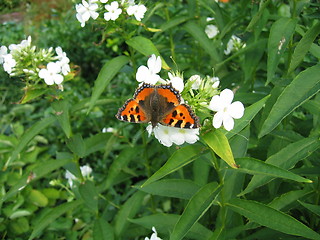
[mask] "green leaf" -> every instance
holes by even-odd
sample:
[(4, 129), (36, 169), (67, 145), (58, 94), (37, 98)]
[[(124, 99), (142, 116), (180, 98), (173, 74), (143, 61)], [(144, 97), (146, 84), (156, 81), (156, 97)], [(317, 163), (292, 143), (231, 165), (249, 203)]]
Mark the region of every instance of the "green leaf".
[(211, 58), (214, 62), (214, 64), (216, 64), (221, 61), (217, 50), (212, 42), (207, 36), (205, 33), (204, 29), (201, 28), (199, 24), (198, 24), (194, 21), (189, 21), (184, 25), (184, 29), (197, 41), (198, 41), (200, 45), (205, 51), (205, 52), (209, 54)]
[(233, 168), (237, 168), (237, 166), (235, 162), (227, 137), (223, 134), (221, 130), (217, 129), (218, 130), (211, 131), (207, 133), (203, 136), (203, 139), (210, 148), (222, 159), (230, 166)]
[(114, 235), (112, 226), (106, 221), (102, 218), (98, 218), (94, 223), (93, 230), (93, 240), (114, 240)]
[(176, 224), (170, 237), (170, 240), (179, 240), (183, 238), (192, 227), (203, 215), (209, 208), (213, 203), (213, 201), (216, 197), (220, 191), (221, 187), (215, 182), (211, 182), (213, 183), (209, 183), (203, 187), (191, 198), (186, 207), (184, 211)]
[(98, 194), (95, 187), (94, 183), (91, 181), (86, 181), (85, 183), (80, 185), (79, 187), (79, 191), (80, 195), (87, 207), (93, 211), (96, 215), (98, 212)]
[(148, 184), (149, 185), (143, 187), (137, 186), (136, 189), (151, 194), (161, 196), (178, 198), (183, 199), (190, 199), (200, 188), (201, 187), (193, 182), (193, 181), (185, 179), (163, 179), (165, 180), (161, 180)]
[(270, 83), (272, 80), (277, 69), (280, 59), (282, 56), (290, 40), (290, 39), (294, 32), (297, 21), (296, 19), (286, 18), (282, 18), (278, 19), (272, 26), (270, 32), (268, 44), (268, 49), (267, 72), (267, 80), (266, 85)]
[(320, 235), (305, 225), (289, 215), (258, 202), (247, 200), (237, 199), (233, 199), (225, 205), (239, 214), (244, 216), (250, 220), (259, 224), (266, 227), (288, 234), (299, 236), (310, 239), (320, 239)]
[(306, 189), (302, 190), (296, 190), (285, 193), (281, 195), (281, 196), (274, 199), (267, 205), (277, 210), (280, 210), (285, 207), (297, 201), (297, 200), (310, 194), (312, 194), (313, 191), (312, 191)]
[(264, 175), (272, 177), (276, 177), (281, 178), (288, 179), (299, 182), (312, 183), (312, 181), (308, 179), (302, 177), (286, 170), (259, 160), (257, 159), (247, 157), (245, 158), (240, 158), (236, 159), (236, 161), (239, 167), (236, 171), (238, 171), (254, 175)]
[(283, 119), (295, 109), (301, 105), (307, 100), (317, 93), (320, 89), (320, 74), (319, 76), (320, 68), (320, 64), (309, 68), (297, 75), (297, 76), (283, 91), (278, 98), (276, 102), (273, 106), (268, 116), (262, 126), (262, 128), (259, 134), (260, 138), (272, 131)]
[(6, 170), (10, 163), (14, 161), (18, 157), (19, 153), (23, 150), (32, 139), (44, 129), (46, 128), (55, 122), (55, 117), (51, 116), (52, 117), (45, 118), (41, 120), (34, 124), (34, 125), (24, 132), (20, 139), (18, 144), (15, 148), (8, 160), (5, 164), (3, 170)]
[[(130, 219), (129, 221), (133, 223), (138, 224), (150, 230), (154, 226), (159, 234), (157, 235), (163, 239), (167, 239), (160, 236), (172, 231), (173, 227), (176, 223), (178, 220), (180, 216), (179, 215), (171, 214), (166, 214), (162, 213), (160, 214), (156, 214), (143, 217), (136, 219)], [(212, 232), (205, 227), (199, 223), (195, 223), (188, 232), (186, 236), (187, 239), (208, 240), (207, 239), (211, 236)]]
[(116, 216), (115, 221), (114, 232), (118, 239), (121, 236), (123, 232), (127, 230), (129, 223), (128, 219), (133, 218), (139, 210), (140, 209), (143, 202), (143, 198), (144, 198), (146, 194), (142, 192), (136, 192), (125, 202)]
[(252, 17), (250, 22), (247, 27), (245, 31), (250, 31), (248, 32), (252, 31), (255, 26), (263, 14), (266, 8), (269, 4), (272, 1), (270, 0), (266, 0), (265, 2), (264, 0), (260, 7), (258, 12)]
[(56, 117), (60, 125), (67, 137), (68, 138), (70, 138), (71, 134), (72, 134), (70, 122), (69, 109), (69, 103), (65, 100), (61, 100), (63, 101), (56, 101), (52, 103), (52, 107), (55, 111)]
[[(271, 164), (282, 168), (287, 170), (293, 167), (299, 161), (305, 158), (320, 147), (320, 141), (315, 137), (313, 138), (307, 138), (290, 144), (286, 147), (282, 149), (278, 152), (268, 158), (265, 163)], [(241, 194), (242, 195), (252, 191), (256, 188), (261, 186), (271, 181), (274, 177), (266, 176), (258, 176), (253, 176), (253, 177), (246, 188)]]
[(292, 72), (301, 62), (304, 58), (306, 54), (309, 50), (310, 49), (312, 44), (315, 39), (320, 33), (320, 22), (318, 22), (312, 27), (308, 30), (299, 42), (296, 47), (292, 56), (289, 68), (288, 70), (288, 74)]
[[(163, 32), (166, 31), (183, 23), (190, 19), (190, 17), (188, 16), (180, 16), (178, 17), (173, 17), (175, 18), (168, 20), (170, 21), (167, 21), (160, 26), (162, 27), (160, 27)], [(159, 33), (162, 34), (164, 33)]]
[(160, 56), (162, 61), (162, 68), (169, 70), (170, 68), (161, 56), (158, 50), (151, 40), (141, 36), (136, 36), (138, 37), (134, 37), (126, 41), (127, 44), (142, 54), (146, 56), (151, 56), (149, 55), (155, 54), (156, 56)]
[(157, 180), (162, 178), (167, 175), (181, 168), (194, 160), (194, 157), (199, 156), (202, 150), (203, 150), (203, 146), (195, 144), (191, 145), (188, 145), (184, 147), (183, 147), (175, 152), (173, 154), (164, 165), (147, 180), (142, 186), (143, 187)]
[(0, 205), (1, 207), (2, 203), (9, 199), (19, 192), (31, 181), (35, 181), (40, 179), (45, 176), (46, 176), (53, 171), (59, 168), (72, 161), (72, 158), (60, 158), (62, 159), (48, 160), (45, 162), (37, 163), (35, 167), (31, 171), (27, 171), (18, 181), (4, 196), (0, 198)]
[(111, 133), (98, 133), (88, 138), (84, 139), (85, 149), (86, 149), (85, 156), (87, 156), (97, 151), (101, 151), (105, 149), (107, 145), (110, 140), (115, 138), (113, 134)]
[(67, 145), (70, 150), (75, 154), (81, 158), (85, 156), (86, 151), (86, 147), (83, 139), (81, 135), (78, 133), (67, 140)]
[(62, 215), (69, 211), (71, 211), (76, 208), (80, 206), (82, 202), (81, 200), (76, 200), (76, 201), (64, 203), (62, 204), (57, 207), (51, 209), (39, 219), (35, 225), (30, 237), (29, 236), (29, 240), (33, 239), (39, 235), (47, 226), (53, 222)]
[(264, 106), (266, 102), (269, 98), (270, 97), (269, 95), (265, 97), (257, 102), (246, 108), (245, 109), (244, 115), (242, 118), (238, 119), (235, 120), (235, 128), (225, 134), (225, 136), (229, 139), (233, 136), (241, 131), (247, 126), (249, 125), (252, 120), (256, 115)]
[(320, 217), (320, 206), (318, 205), (311, 204), (302, 202), (303, 201), (298, 201), (299, 203), (310, 211), (314, 213), (315, 214)]
[(47, 92), (48, 92), (49, 89), (47, 88), (26, 88), (25, 91), (24, 95), (20, 101), (19, 102), (20, 104), (24, 104), (36, 98), (41, 96)]
[(90, 102), (89, 107), (87, 113), (89, 113), (102, 93), (106, 87), (114, 77), (124, 65), (128, 63), (129, 59), (125, 56), (119, 56), (115, 58), (114, 58), (106, 63), (102, 68), (100, 71), (98, 76), (95, 82)]
[(117, 158), (115, 158), (110, 167), (108, 172), (107, 177), (105, 181), (99, 188), (98, 192), (103, 191), (108, 189), (113, 185), (114, 181), (118, 175), (127, 165), (133, 158), (132, 156), (134, 156), (137, 150), (136, 149), (136, 148), (129, 147), (120, 152), (120, 153)]

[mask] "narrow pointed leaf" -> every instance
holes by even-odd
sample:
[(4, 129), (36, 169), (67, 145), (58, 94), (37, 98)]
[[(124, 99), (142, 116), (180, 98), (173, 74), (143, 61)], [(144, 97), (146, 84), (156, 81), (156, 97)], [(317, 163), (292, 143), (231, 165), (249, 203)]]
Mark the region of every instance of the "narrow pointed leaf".
[(81, 196), (81, 197), (88, 208), (92, 210), (94, 213), (94, 214), (98, 213), (98, 194), (95, 187), (94, 183), (91, 181), (86, 181), (85, 183), (80, 185), (79, 188), (79, 192)]
[(221, 187), (215, 181), (206, 185), (199, 190), (190, 200), (187, 205), (185, 209), (175, 226), (171, 235), (170, 240), (178, 240), (182, 239), (192, 227), (203, 215), (209, 208), (212, 204), (217, 195), (220, 191)]
[(235, 120), (235, 128), (225, 134), (228, 139), (229, 139), (233, 136), (238, 133), (245, 128), (245, 127), (249, 125), (252, 120), (256, 115), (264, 106), (267, 100), (269, 99), (270, 95), (267, 96), (257, 102), (246, 108), (245, 109), (244, 115), (242, 118), (238, 119)]
[(263, 226), (288, 234), (303, 237), (307, 239), (320, 239), (320, 235), (305, 225), (289, 215), (258, 202), (247, 200), (237, 199), (233, 199), (226, 204), (229, 208), (252, 221), (257, 223)]
[(151, 194), (161, 196), (178, 198), (183, 199), (190, 199), (200, 188), (200, 186), (193, 182), (193, 181), (185, 179), (163, 179), (165, 180), (160, 180), (149, 184), (143, 187), (137, 186), (136, 188), (141, 191)]
[(266, 85), (270, 83), (272, 80), (277, 69), (280, 59), (282, 56), (290, 40), (290, 39), (294, 32), (297, 20), (289, 18), (283, 18), (285, 17), (278, 19), (272, 26), (270, 32), (268, 44), (268, 50), (267, 73), (267, 80)]
[(24, 95), (20, 101), (19, 102), (20, 104), (24, 104), (43, 95), (44, 94), (49, 91), (49, 89), (45, 87), (46, 88), (27, 88)]
[(221, 130), (217, 129), (218, 130), (211, 131), (207, 133), (203, 136), (203, 138), (207, 145), (222, 159), (230, 166), (233, 168), (237, 168), (237, 166), (235, 162), (227, 137), (223, 134)]
[(138, 37), (134, 37), (126, 41), (127, 44), (145, 56), (151, 56), (149, 55), (155, 54), (156, 56), (160, 56), (162, 61), (162, 68), (169, 70), (170, 68), (165, 61), (161, 56), (158, 50), (154, 44), (151, 40), (141, 36), (136, 36)]
[(71, 129), (69, 111), (69, 103), (65, 100), (61, 100), (63, 101), (56, 101), (52, 103), (52, 106), (56, 113), (56, 117), (62, 129), (67, 137), (68, 138), (70, 138), (71, 134), (72, 134)]
[(208, 53), (215, 64), (221, 61), (217, 50), (213, 44), (207, 36), (204, 31), (200, 26), (199, 24), (198, 24), (194, 21), (188, 21), (184, 26), (185, 30), (196, 40), (199, 42), (200, 46), (204, 49), (206, 53)]
[[(271, 164), (282, 168), (288, 170), (294, 166), (298, 162), (302, 160), (308, 156), (320, 147), (320, 141), (315, 137), (313, 138), (306, 138), (290, 144), (286, 147), (282, 149), (278, 152), (268, 158), (265, 163)], [(271, 181), (274, 177), (267, 176), (263, 176), (255, 175), (251, 180), (246, 188), (240, 194), (242, 195), (252, 191), (256, 188), (261, 186)]]
[(125, 202), (116, 216), (115, 220), (114, 231), (116, 236), (121, 236), (123, 232), (127, 230), (128, 226), (131, 223), (127, 220), (134, 217), (141, 207), (144, 198), (146, 194), (142, 192), (136, 192)]
[(55, 122), (55, 117), (51, 116), (52, 117), (45, 118), (36, 123), (31, 127), (24, 132), (20, 139), (18, 144), (15, 148), (5, 165), (3, 170), (5, 170), (9, 165), (12, 161), (16, 160), (16, 159), (21, 151), (23, 150), (32, 139), (44, 129), (46, 128)]
[(189, 163), (193, 161), (195, 157), (200, 155), (203, 149), (203, 146), (195, 144), (191, 145), (190, 145), (183, 147), (175, 152), (173, 154), (164, 165), (147, 180), (142, 186), (143, 187), (157, 180), (162, 178), (167, 175), (179, 169)]
[(320, 33), (320, 22), (318, 22), (312, 27), (308, 30), (299, 42), (296, 47), (292, 56), (289, 68), (288, 73), (292, 72), (302, 61), (307, 53), (311, 47), (312, 44), (315, 39)]
[(77, 134), (75, 135), (67, 141), (67, 145), (70, 150), (75, 154), (82, 158), (83, 157), (85, 156), (86, 151), (86, 147), (83, 139), (81, 135), (79, 134)]
[(276, 102), (273, 106), (268, 116), (262, 126), (261, 132), (259, 134), (260, 138), (272, 131), (275, 127), (279, 125), (282, 120), (295, 109), (301, 105), (307, 100), (317, 93), (320, 89), (320, 74), (319, 76), (320, 68), (320, 63), (318, 65), (311, 67), (304, 71), (299, 74), (283, 91), (278, 98)]
[[(171, 214), (167, 214), (161, 213), (163, 214), (157, 214), (146, 216), (140, 218), (134, 219), (130, 219), (130, 222), (140, 225), (148, 229), (155, 227), (158, 233), (158, 236), (162, 237), (160, 238), (162, 239), (167, 239), (161, 236), (165, 234), (168, 234), (168, 232), (172, 232), (173, 227), (174, 227), (178, 220), (180, 216), (179, 215)], [(206, 240), (211, 236), (212, 232), (202, 225), (200, 223), (196, 222), (187, 233), (186, 237), (190, 239)]]
[(95, 82), (89, 106), (87, 113), (91, 111), (91, 110), (102, 93), (106, 87), (109, 83), (125, 64), (127, 64), (129, 60), (128, 57), (124, 56), (120, 56), (115, 58), (114, 58), (106, 63), (102, 68), (100, 71), (98, 76)]
[(236, 161), (239, 166), (240, 167), (236, 170), (242, 172), (243, 172), (254, 175), (264, 175), (272, 177), (276, 177), (281, 178), (288, 179), (299, 182), (312, 183), (312, 181), (308, 179), (302, 177), (289, 171), (267, 163), (257, 159), (246, 157), (248, 158), (240, 158), (236, 159)]
[(302, 202), (303, 201), (299, 201), (299, 203), (310, 211), (317, 215), (319, 218), (320, 216), (320, 206), (318, 205), (311, 204)]
[(114, 240), (114, 235), (112, 226), (105, 220), (102, 218), (100, 218), (96, 220), (93, 227), (93, 240)]
[(81, 205), (82, 201), (80, 200), (76, 200), (76, 201), (64, 203), (60, 205), (57, 207), (53, 208), (50, 210), (40, 218), (37, 224), (35, 224), (35, 226), (29, 238), (29, 240), (31, 240), (38, 236), (46, 227), (62, 215), (69, 211), (71, 211), (77, 207)]

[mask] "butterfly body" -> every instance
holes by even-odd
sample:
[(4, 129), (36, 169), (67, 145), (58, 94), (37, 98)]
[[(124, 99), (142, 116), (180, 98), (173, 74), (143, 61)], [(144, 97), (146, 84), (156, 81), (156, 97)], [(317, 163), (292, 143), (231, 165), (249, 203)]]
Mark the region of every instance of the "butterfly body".
[(181, 102), (180, 92), (173, 88), (171, 84), (167, 84), (155, 85), (143, 83), (143, 85), (137, 89), (132, 99), (126, 101), (122, 108), (120, 108), (116, 116), (119, 120), (137, 123), (146, 123), (151, 122), (153, 129), (159, 123), (163, 125), (181, 128), (196, 128), (200, 127), (199, 119), (188, 105), (179, 103)]

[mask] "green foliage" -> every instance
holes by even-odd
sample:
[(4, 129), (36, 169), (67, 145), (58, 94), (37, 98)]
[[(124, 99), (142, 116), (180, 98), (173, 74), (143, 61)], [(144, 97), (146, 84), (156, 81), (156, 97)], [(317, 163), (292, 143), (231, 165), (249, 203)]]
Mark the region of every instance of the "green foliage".
[[(231, 1), (227, 3), (211, 1), (170, 1), (161, 2), (146, 1), (148, 11), (141, 23), (122, 15), (118, 22), (107, 23), (101, 18), (95, 21), (91, 18), (83, 29), (76, 19), (72, 1), (66, 1), (65, 9), (51, 7), (46, 14), (38, 11), (34, 4), (26, 20), (37, 24), (7, 22), (1, 25), (0, 34), (1, 46), (22, 41), (25, 32), (32, 32), (33, 38), (40, 47), (62, 47), (77, 70), (75, 79), (64, 82), (64, 91), (61, 95), (35, 88), (22, 91), (21, 79), (11, 78), (1, 71), (0, 128), (0, 230), (3, 239), (143, 239), (151, 234), (151, 228), (155, 227), (161, 239), (320, 239), (320, 183), (320, 106), (319, 43), (320, 21), (318, 13), (320, 3), (305, 1)], [(161, 56), (163, 70), (179, 70), (188, 78), (194, 74), (219, 77), (221, 90), (228, 87), (235, 92), (235, 99), (245, 104), (245, 115), (236, 121), (232, 131), (212, 128), (212, 112), (201, 110), (201, 103), (194, 108), (200, 118), (202, 126), (198, 143), (166, 148), (152, 136), (148, 137), (144, 124), (123, 123), (117, 120), (115, 114), (126, 99), (131, 98), (136, 87), (135, 73), (151, 53)], [(238, 36), (246, 45), (235, 46), (229, 55), (224, 52), (232, 36)], [(210, 40), (205, 32), (208, 24), (215, 24), (220, 32)], [(5, 14), (17, 1), (4, 1), (11, 6), (0, 10)], [(93, 173), (83, 172), (83, 165), (90, 165)], [(74, 178), (67, 180), (67, 174), (72, 174)], [(111, 128), (106, 132), (101, 132), (103, 128)]]

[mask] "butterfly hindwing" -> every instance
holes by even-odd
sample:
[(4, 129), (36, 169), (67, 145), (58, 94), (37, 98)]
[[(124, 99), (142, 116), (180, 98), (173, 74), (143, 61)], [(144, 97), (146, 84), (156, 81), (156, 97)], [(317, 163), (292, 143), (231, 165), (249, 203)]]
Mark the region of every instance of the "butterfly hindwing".
[(199, 118), (197, 117), (189, 106), (185, 104), (182, 104), (177, 106), (168, 114), (166, 116), (161, 122), (161, 124), (174, 127), (181, 128), (198, 128), (200, 127)]
[(150, 121), (144, 112), (139, 106), (138, 102), (134, 99), (130, 99), (126, 101), (122, 108), (120, 108), (116, 116), (119, 120), (136, 123), (141, 123), (148, 122)]

